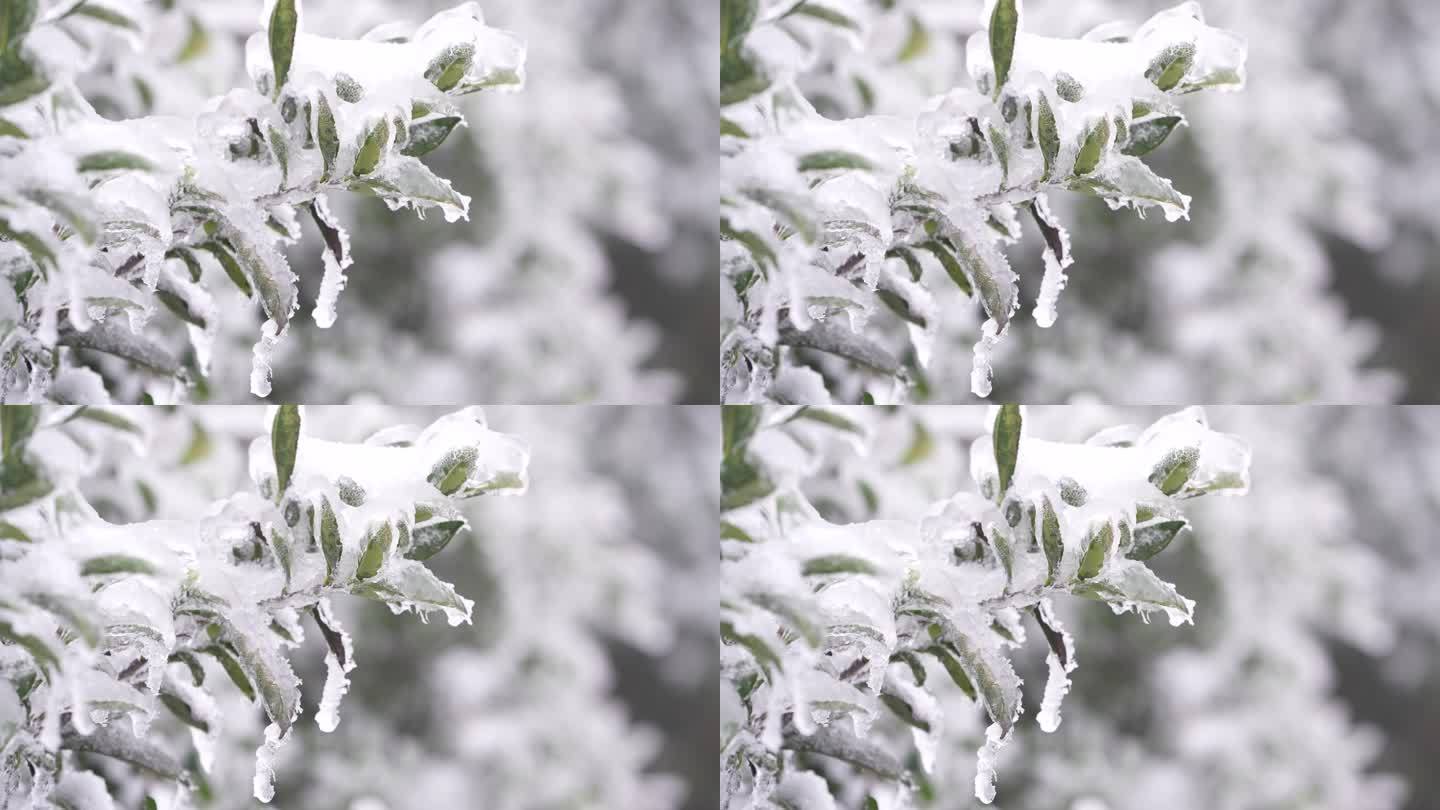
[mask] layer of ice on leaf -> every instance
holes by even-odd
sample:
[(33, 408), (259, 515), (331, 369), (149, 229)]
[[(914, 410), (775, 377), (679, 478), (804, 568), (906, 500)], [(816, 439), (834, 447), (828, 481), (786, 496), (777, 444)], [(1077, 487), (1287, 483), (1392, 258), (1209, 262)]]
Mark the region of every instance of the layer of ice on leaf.
[(1037, 325), (1043, 328), (1051, 327), (1056, 320), (1058, 299), (1067, 282), (1065, 271), (1074, 261), (1071, 251), (1068, 231), (1058, 225), (1050, 211), (1046, 195), (1038, 195), (1034, 202), (1037, 216), (1053, 227), (1060, 246), (1058, 258), (1055, 250), (1048, 246), (1042, 252), (1045, 270), (1033, 313)]
[(273, 369), (272, 365), (274, 353), (280, 341), (281, 333), (274, 320), (267, 319), (262, 325), (260, 340), (253, 347), (252, 367), (250, 379), (250, 389), (252, 394), (259, 397), (268, 397), (271, 391)]
[(322, 599), (316, 607), (322, 621), (337, 634), (342, 646), (343, 664), (333, 649), (328, 649), (326, 655), (327, 676), (316, 718), (317, 725), (324, 732), (333, 732), (339, 723), (339, 704), (350, 687), (348, 673), (356, 667), (350, 636), (334, 616), (328, 600)]
[(256, 751), (256, 761), (253, 782), (253, 794), (256, 799), (266, 804), (274, 798), (275, 760), (279, 750), (288, 740), (289, 732), (282, 734), (278, 726), (271, 722), (266, 728), (264, 741)]
[(326, 197), (320, 194), (314, 201), (314, 209), (317, 217), (330, 227), (338, 244), (338, 258), (334, 246), (326, 245), (322, 252), (324, 271), (313, 314), (314, 322), (321, 328), (329, 328), (335, 322), (339, 295), (346, 286), (347, 278), (343, 272), (354, 263), (348, 233), (332, 215)]
[(971, 391), (978, 397), (988, 397), (992, 389), (993, 368), (991, 362), (991, 357), (1000, 340), (1002, 332), (993, 318), (989, 318), (983, 323), (980, 338), (973, 347), (974, 355), (971, 376)]
[(1067, 660), (1063, 662), (1053, 647), (1047, 655), (1047, 665), (1049, 674), (1037, 720), (1042, 730), (1048, 733), (1057, 730), (1061, 720), (1060, 713), (1062, 701), (1071, 688), (1070, 674), (1076, 668), (1077, 662), (1074, 656), (1074, 645), (1071, 636), (1058, 621), (1050, 602), (1047, 598), (1039, 603), (1038, 608), (1046, 625), (1060, 634), (1062, 647), (1066, 652)]
[(997, 761), (999, 752), (1007, 741), (1007, 737), (1003, 734), (999, 725), (993, 723), (987, 727), (985, 741), (977, 751), (977, 769), (974, 785), (976, 798), (987, 805), (994, 801), (996, 792), (995, 786)]

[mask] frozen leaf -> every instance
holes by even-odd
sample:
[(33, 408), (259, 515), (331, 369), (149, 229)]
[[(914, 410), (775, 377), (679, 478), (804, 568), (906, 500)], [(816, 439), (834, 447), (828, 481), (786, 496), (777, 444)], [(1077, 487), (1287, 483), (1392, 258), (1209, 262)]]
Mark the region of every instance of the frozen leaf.
[(272, 8), (269, 16), (268, 29), (269, 47), (273, 66), (275, 91), (277, 95), (288, 80), (293, 59), (295, 39), (299, 24), (298, 0), (272, 0)]
[(271, 433), (272, 450), (278, 482), (277, 499), (284, 493), (289, 486), (294, 469), (301, 432), (301, 423), (302, 415), (298, 405), (282, 405), (277, 408), (272, 422)]
[(997, 412), (992, 431), (995, 456), (1000, 485), (999, 492), (1003, 494), (1008, 490), (1013, 477), (1020, 451), (1023, 417), (1019, 405), (1009, 404), (1000, 406)]
[(994, 65), (995, 91), (998, 95), (999, 90), (1009, 80), (1015, 47), (1016, 36), (1020, 27), (1020, 0), (994, 0), (988, 27), (990, 47)]

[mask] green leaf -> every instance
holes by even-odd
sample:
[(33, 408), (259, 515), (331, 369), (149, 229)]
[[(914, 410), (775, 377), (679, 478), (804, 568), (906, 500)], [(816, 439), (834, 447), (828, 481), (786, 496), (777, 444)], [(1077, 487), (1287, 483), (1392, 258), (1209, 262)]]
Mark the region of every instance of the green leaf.
[(1127, 558), (1143, 561), (1148, 560), (1165, 549), (1183, 529), (1190, 525), (1183, 519), (1159, 521), (1148, 525), (1137, 526), (1134, 532), (1133, 544), (1126, 554)]
[(1001, 87), (1007, 82), (1013, 60), (1014, 49), (1019, 26), (1019, 15), (1016, 0), (997, 0), (989, 22), (989, 40), (995, 72), (995, 92), (997, 96)]
[(404, 554), (405, 558), (421, 561), (427, 560), (442, 551), (461, 530), (467, 528), (467, 524), (462, 518), (453, 520), (444, 520), (417, 526), (412, 534), (412, 544)]
[(16, 44), (31, 28), (37, 15), (37, 0), (0, 0), (0, 51), (6, 51)]
[(846, 573), (872, 575), (877, 574), (877, 569), (869, 562), (860, 558), (843, 554), (832, 554), (811, 558), (804, 563), (802, 573), (807, 576), (842, 574)]
[(119, 150), (105, 150), (84, 155), (79, 160), (77, 165), (78, 171), (110, 171), (123, 170), (154, 171), (155, 167), (149, 160), (136, 154)]
[(85, 576), (104, 575), (126, 573), (152, 575), (157, 572), (153, 565), (145, 560), (125, 554), (116, 553), (96, 556), (88, 559), (82, 564), (81, 574)]
[(769, 678), (772, 669), (779, 671), (784, 670), (781, 659), (764, 640), (755, 635), (738, 633), (731, 622), (721, 622), (721, 634), (722, 642), (729, 644), (739, 644), (752, 654), (757, 663)]
[(884, 692), (880, 696), (882, 702), (901, 720), (907, 724), (928, 732), (931, 728), (929, 723), (921, 719), (915, 714), (912, 706), (899, 695), (893, 692)]
[(1191, 42), (1184, 42), (1167, 46), (1152, 60), (1144, 75), (1160, 90), (1169, 91), (1181, 81), (1192, 66), (1196, 52), (1195, 44)]
[(1094, 127), (1087, 135), (1078, 152), (1075, 164), (1074, 173), (1078, 175), (1087, 174), (1094, 170), (1099, 163), (1110, 135), (1109, 118), (1101, 118)]
[(1088, 579), (1097, 576), (1104, 566), (1107, 557), (1114, 543), (1114, 528), (1112, 523), (1107, 521), (1097, 527), (1093, 527), (1087, 539), (1086, 549), (1079, 565), (1077, 575), (1078, 579)]
[(198, 57), (205, 53), (209, 47), (209, 36), (205, 29), (196, 16), (191, 15), (187, 18), (188, 28), (187, 37), (175, 59), (176, 64), (182, 64)]
[(293, 58), (293, 53), (298, 23), (296, 0), (276, 0), (269, 20), (268, 31), (269, 48), (274, 70), (275, 82), (274, 92), (277, 98), (282, 86), (287, 82)]
[(757, 542), (748, 533), (734, 524), (727, 521), (721, 521), (721, 539), (728, 539), (746, 543), (752, 543)]
[(798, 166), (799, 171), (817, 171), (843, 169), (851, 169), (869, 171), (873, 170), (874, 166), (869, 160), (858, 154), (841, 150), (829, 150), (806, 154), (799, 159)]
[(280, 405), (277, 410), (272, 422), (271, 438), (272, 446), (272, 453), (276, 469), (278, 485), (276, 495), (277, 503), (282, 493), (288, 488), (295, 466), (301, 430), (301, 416), (298, 405)]
[(462, 446), (446, 453), (433, 467), (427, 478), (428, 482), (443, 494), (450, 495), (459, 490), (473, 473), (478, 455), (477, 447), (471, 446)]
[(442, 92), (452, 90), (467, 73), (473, 61), (476, 47), (472, 41), (450, 45), (431, 61), (423, 75)]
[(20, 455), (38, 425), (39, 420), (36, 407), (29, 405), (0, 405), (0, 457), (7, 463), (20, 460)]
[(235, 685), (247, 699), (253, 701), (257, 695), (248, 675), (230, 651), (221, 645), (216, 644), (200, 648), (199, 652), (215, 657)]
[(1022, 425), (1022, 415), (1018, 404), (1005, 404), (1000, 407), (995, 420), (993, 430), (993, 446), (999, 478), (1000, 494), (1008, 490), (1017, 465)]
[(747, 405), (729, 405), (722, 407), (722, 453), (724, 457), (729, 457), (743, 450), (758, 428), (761, 420), (760, 407)]
[(1140, 122), (1131, 126), (1129, 142), (1122, 150), (1123, 154), (1139, 157), (1148, 154), (1163, 143), (1182, 120), (1180, 115), (1162, 117)]
[(198, 245), (200, 249), (210, 252), (217, 260), (228, 277), (247, 298), (253, 297), (254, 293), (252, 285), (238, 262), (227, 246), (217, 241), (209, 241)]
[(1037, 98), (1036, 111), (1036, 134), (1042, 153), (1045, 169), (1043, 179), (1047, 180), (1051, 178), (1059, 151), (1060, 143), (1058, 130), (1055, 118), (1047, 97), (1044, 93), (1040, 93)]
[(453, 586), (438, 579), (436, 575), (419, 562), (402, 562), (393, 566), (381, 577), (357, 585), (354, 592), (358, 595), (388, 603), (402, 600), (423, 609), (440, 609), (451, 613), (451, 625), (458, 623), (454, 614), (462, 614), (468, 619), (471, 605), (456, 592)]
[(72, 13), (108, 24), (117, 27), (139, 32), (140, 28), (139, 24), (133, 19), (112, 9), (89, 2), (84, 2), (74, 8)]
[(721, 473), (722, 495), (721, 505), (722, 511), (727, 511), (745, 506), (769, 495), (775, 490), (775, 485), (764, 476), (752, 465), (742, 458), (731, 458), (722, 463)]
[(1194, 473), (1198, 465), (1199, 457), (1199, 447), (1181, 447), (1170, 451), (1157, 464), (1148, 478), (1149, 482), (1166, 495), (1174, 495), (1182, 489)]
[(368, 497), (364, 487), (348, 476), (341, 476), (336, 482), (339, 497), (342, 502), (351, 507), (358, 507), (363, 505)]
[(1085, 89), (1075, 78), (1068, 73), (1062, 71), (1056, 74), (1055, 78), (1057, 95), (1066, 101), (1073, 103), (1080, 101), (1084, 97)]
[(378, 166), (390, 134), (390, 127), (388, 119), (381, 119), (379, 123), (369, 131), (356, 156), (354, 167), (354, 174), (360, 176), (370, 173)]
[(857, 31), (861, 30), (859, 24), (848, 16), (836, 10), (816, 4), (813, 0), (805, 0), (786, 14), (792, 13), (811, 17), (848, 30)]
[(424, 156), (437, 148), (446, 140), (454, 129), (463, 119), (458, 116), (444, 116), (424, 121), (410, 126), (407, 143), (400, 154), (416, 157)]
[(350, 103), (357, 103), (362, 100), (365, 94), (363, 86), (349, 74), (341, 72), (336, 74), (335, 81), (336, 95), (343, 101)]
[(322, 156), (324, 171), (322, 175), (322, 180), (330, 179), (339, 151), (339, 138), (335, 120), (326, 96), (322, 93), (317, 96), (316, 119), (316, 137)]
[(21, 542), (29, 543), (34, 541), (22, 530), (13, 524), (4, 521), (0, 521), (0, 540), (11, 540)]
[[(723, 136), (729, 136), (741, 138), (749, 138), (748, 133), (736, 123), (727, 118), (722, 117), (721, 122), (720, 134)], [(0, 135), (6, 134), (3, 128), (5, 122), (0, 122)]]
[(920, 243), (917, 247), (931, 252), (946, 271), (953, 282), (968, 296), (973, 296), (973, 288), (961, 264), (950, 250), (938, 240), (933, 239)]
[(1063, 560), (1064, 549), (1062, 533), (1057, 513), (1048, 496), (1044, 496), (1037, 516), (1040, 522), (1039, 533), (1042, 549), (1047, 561), (1047, 573), (1046, 586), (1054, 583)]
[(366, 547), (359, 562), (356, 575), (357, 579), (363, 580), (375, 576), (383, 566), (391, 551), (394, 541), (394, 532), (390, 523), (386, 521), (373, 526), (368, 534)]
[(721, 0), (721, 20), (720, 43), (722, 52), (738, 48), (741, 42), (751, 29), (758, 14), (758, 0)]
[(326, 562), (326, 572), (325, 585), (333, 584), (343, 553), (343, 543), (340, 537), (337, 518), (327, 497), (322, 496), (320, 505), (318, 533), (322, 552)]
[(936, 644), (925, 648), (923, 651), (936, 657), (940, 662), (953, 681), (970, 699), (974, 700), (978, 696), (975, 687), (954, 653), (943, 644)]
[(50, 85), (50, 79), (30, 63), (25, 61), (18, 49), (0, 51), (0, 108), (16, 104), (45, 91)]
[(896, 61), (903, 64), (922, 55), (930, 47), (930, 37), (928, 31), (916, 16), (911, 14), (908, 21), (909, 30), (905, 41), (896, 57)]
[(196, 717), (192, 708), (187, 702), (176, 693), (169, 691), (162, 691), (160, 698), (161, 702), (179, 719), (186, 724), (205, 732), (209, 732), (209, 725), (204, 721)]

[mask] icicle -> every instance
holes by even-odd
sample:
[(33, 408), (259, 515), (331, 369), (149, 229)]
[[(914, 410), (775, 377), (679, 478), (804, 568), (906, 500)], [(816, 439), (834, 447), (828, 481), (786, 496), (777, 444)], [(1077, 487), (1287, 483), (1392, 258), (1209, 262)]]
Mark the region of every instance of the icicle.
[(1008, 740), (1003, 734), (999, 724), (992, 723), (986, 730), (986, 741), (977, 752), (977, 771), (975, 779), (975, 796), (985, 804), (993, 803), (995, 796), (996, 764), (999, 751)]
[(317, 606), (317, 614), (322, 623), (339, 642), (341, 648), (339, 657), (332, 646), (326, 655), (327, 676), (319, 709), (316, 716), (317, 724), (322, 731), (328, 733), (334, 731), (339, 721), (339, 705), (350, 686), (348, 675), (356, 666), (350, 637), (332, 614), (328, 600), (321, 600)]
[(1044, 329), (1052, 326), (1056, 320), (1058, 299), (1068, 280), (1064, 272), (1073, 262), (1068, 231), (1060, 226), (1051, 213), (1045, 195), (1038, 195), (1035, 200), (1033, 208), (1037, 222), (1043, 231), (1047, 245), (1042, 252), (1045, 270), (1033, 315), (1037, 324)]
[(983, 323), (981, 339), (974, 345), (974, 358), (972, 367), (971, 384), (972, 392), (978, 397), (987, 397), (991, 394), (993, 370), (990, 361), (994, 348), (998, 344), (1002, 333), (993, 317)]
[(261, 339), (254, 345), (253, 352), (251, 379), (251, 393), (259, 397), (267, 397), (271, 391), (272, 368), (271, 363), (274, 351), (280, 339), (280, 331), (274, 321), (267, 319), (262, 326)]
[(1037, 720), (1042, 730), (1052, 734), (1061, 722), (1060, 711), (1063, 700), (1070, 690), (1071, 682), (1069, 675), (1078, 665), (1074, 653), (1075, 647), (1073, 639), (1053, 613), (1052, 603), (1047, 599), (1041, 601), (1038, 607), (1040, 619), (1047, 629), (1047, 635), (1057, 634), (1064, 653), (1064, 661), (1053, 646), (1047, 658), (1049, 676)]
[(254, 798), (268, 804), (274, 797), (274, 762), (276, 754), (288, 739), (289, 732), (282, 734), (278, 726), (272, 723), (267, 726), (265, 733), (265, 742), (256, 750), (256, 766), (253, 783)]
[(335, 323), (339, 296), (345, 287), (348, 279), (343, 271), (353, 264), (348, 232), (340, 226), (331, 213), (326, 198), (321, 195), (314, 200), (314, 214), (324, 233), (326, 246), (321, 252), (325, 270), (312, 315), (319, 328), (329, 328)]

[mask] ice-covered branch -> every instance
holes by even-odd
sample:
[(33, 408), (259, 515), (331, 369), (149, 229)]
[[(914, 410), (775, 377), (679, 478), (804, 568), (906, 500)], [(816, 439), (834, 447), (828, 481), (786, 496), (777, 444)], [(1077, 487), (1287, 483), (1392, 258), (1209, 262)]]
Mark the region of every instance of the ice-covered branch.
[(1053, 609), (1052, 598), (1074, 596), (1105, 602), (1114, 612), (1162, 613), (1173, 626), (1191, 622), (1194, 604), (1145, 565), (1188, 525), (1179, 507), (1191, 497), (1247, 492), (1250, 452), (1240, 439), (1210, 430), (1199, 408), (1168, 415), (1147, 428), (1107, 429), (1082, 445), (1050, 442), (1027, 434), (1022, 408), (1008, 405), (994, 409), (992, 429), (970, 448), (970, 472), (976, 488), (935, 504), (916, 519), (831, 524), (802, 493), (813, 449), (842, 436), (864, 448), (871, 442), (862, 415), (846, 409), (727, 407), (721, 480), (724, 491), (721, 585), (723, 784), (732, 786), (722, 798), (727, 808), (762, 802), (792, 777), (775, 769), (788, 752), (819, 753), (859, 764), (882, 777), (866, 787), (881, 802), (879, 789), (917, 785), (936, 773), (935, 755), (947, 727), (946, 703), (960, 694), (982, 705), (991, 723), (979, 752), (975, 794), (987, 803), (994, 798), (994, 760), (1022, 716), (1021, 681), (1010, 662), (1011, 651), (1025, 642), (1025, 622), (1034, 621), (1049, 648), (1050, 676), (1037, 720), (1044, 731), (1055, 731), (1077, 661), (1074, 642)]
[[(318, 326), (330, 327), (351, 258), (343, 228), (327, 213), (326, 193), (352, 192), (380, 197), (391, 208), (439, 209), (449, 222), (467, 216), (469, 200), (420, 161), (462, 123), (454, 98), (489, 88), (515, 89), (523, 82), (524, 48), (514, 36), (487, 26), (474, 2), (438, 14), (416, 29), (385, 25), (359, 40), (335, 40), (303, 32), (300, 0), (270, 0), (244, 55), (253, 88), (236, 89), (207, 103), (197, 116), (107, 120), (97, 115), (75, 87), (75, 73), (96, 57), (75, 44), (119, 37), (134, 46), (149, 20), (117, 14), (36, 15), (37, 0), (19, 0), (0, 62), (0, 261), (11, 299), (0, 312), (0, 396), (38, 401), (78, 387), (61, 377), (86, 377), (79, 351), (102, 352), (136, 365), (138, 355), (153, 356), (146, 324), (163, 308), (186, 327), (190, 356), (159, 366), (140, 363), (146, 372), (175, 381), (160, 397), (183, 398), (185, 386), (206, 372), (221, 313), (215, 295), (230, 285), (258, 304), (266, 319), (255, 353), (252, 393), (265, 397), (270, 391), (269, 358), (300, 306), (297, 282), (281, 249), (301, 238), (297, 208), (308, 206), (325, 236), (325, 276), (313, 315)], [(104, 342), (65, 337), (107, 327)]]
[[(782, 347), (786, 328), (804, 331), (829, 322), (884, 342), (892, 354), (905, 357), (910, 379), (920, 379), (953, 299), (976, 301), (987, 319), (975, 348), (974, 394), (989, 396), (989, 357), (1021, 305), (1017, 278), (1003, 249), (1021, 238), (1019, 213), (1028, 208), (1045, 236), (1043, 280), (1033, 313), (1039, 327), (1052, 326), (1070, 257), (1066, 232), (1049, 212), (1046, 193), (1067, 190), (1101, 198), (1112, 208), (1160, 209), (1168, 221), (1188, 216), (1189, 201), (1141, 160), (1184, 122), (1177, 99), (1195, 91), (1243, 87), (1245, 46), (1236, 35), (1205, 25), (1198, 6), (1190, 2), (1156, 15), (1136, 29), (1105, 25), (1076, 40), (1048, 38), (1022, 31), (1019, 0), (993, 0), (965, 49), (973, 88), (955, 88), (913, 113), (843, 119), (826, 118), (802, 90), (802, 77), (835, 61), (821, 44), (838, 32), (857, 39), (866, 22), (821, 4), (728, 0), (723, 4), (721, 253), (732, 298), (724, 329), (755, 340), (728, 341), (721, 375), (727, 402), (768, 401), (782, 366), (804, 363)], [(851, 367), (843, 391), (888, 396), (894, 373)]]

